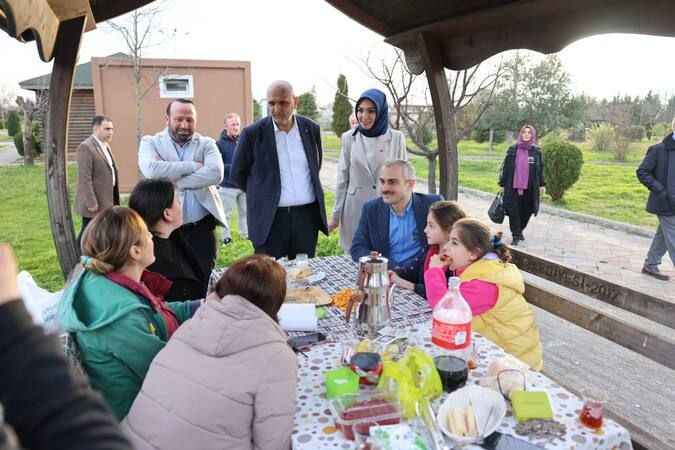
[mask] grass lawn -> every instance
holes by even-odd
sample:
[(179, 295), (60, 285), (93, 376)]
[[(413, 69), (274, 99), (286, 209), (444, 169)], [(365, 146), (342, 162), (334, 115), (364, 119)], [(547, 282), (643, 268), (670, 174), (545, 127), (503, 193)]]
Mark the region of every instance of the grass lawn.
[[(64, 283), (53, 244), (48, 212), (44, 178), (44, 166), (27, 167), (14, 166), (12, 167), (0, 167), (0, 242), (9, 242), (13, 247), (19, 261), (20, 269), (29, 271), (39, 285), (52, 291), (61, 289)], [(230, 223), (233, 228), (233, 243), (225, 247), (220, 247), (217, 265), (227, 265), (237, 258), (253, 253), (250, 242), (239, 238), (236, 214)], [(320, 235), (317, 253), (321, 256), (341, 254), (343, 250), (339, 247), (337, 232), (328, 237)], [(71, 165), (68, 172), (72, 206), (77, 172), (76, 167)], [(333, 194), (329, 191), (326, 195), (327, 210), (332, 212)], [(75, 229), (79, 231), (81, 221), (79, 216), (74, 213)], [(220, 237), (220, 228), (216, 232)]]
[[(12, 244), (18, 256), (21, 269), (28, 270), (40, 285), (51, 290), (61, 289), (63, 282), (53, 246), (47, 207), (43, 166), (25, 167), (0, 167), (0, 242), (8, 242)], [(634, 144), (627, 162), (621, 163), (614, 162), (609, 154), (590, 151), (587, 144), (582, 144), (585, 162), (580, 179), (555, 206), (633, 224), (650, 227), (656, 227), (656, 217), (643, 210), (648, 192), (635, 178), (635, 169), (649, 144), (645, 141)], [(488, 192), (497, 192), (497, 174), (507, 145), (499, 143), (492, 152), (487, 150), (487, 144), (464, 140), (460, 144), (460, 185)], [(251, 243), (239, 237), (236, 216), (230, 221), (233, 228), (233, 244), (220, 248), (217, 265), (228, 265), (237, 258), (252, 253)], [(337, 234), (328, 237), (320, 235), (317, 254), (322, 256), (342, 253)], [(339, 153), (339, 139), (333, 134), (326, 133), (323, 137), (327, 156), (337, 157)], [(421, 178), (426, 178), (427, 172), (426, 160), (414, 156), (412, 160)], [(76, 166), (69, 166), (69, 183), (72, 197), (76, 178)], [(334, 199), (332, 192), (326, 192), (327, 212), (331, 212)], [(74, 214), (76, 230), (80, 228), (80, 217)], [(551, 203), (550, 198), (545, 197), (545, 202)]]

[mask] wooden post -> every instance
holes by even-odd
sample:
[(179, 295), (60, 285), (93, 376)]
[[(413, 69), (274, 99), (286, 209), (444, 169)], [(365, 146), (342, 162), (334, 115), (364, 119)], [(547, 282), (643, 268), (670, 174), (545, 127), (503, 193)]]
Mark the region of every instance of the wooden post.
[(420, 33), (417, 38), (419, 51), (422, 56), (434, 108), (434, 116), (436, 125), (439, 156), (440, 176), (439, 185), (441, 194), (448, 200), (458, 200), (458, 158), (456, 142), (456, 133), (455, 124), (451, 117), (450, 108), (450, 97), (447, 79), (442, 61), (442, 50), (440, 45), (434, 37), (426, 33)]
[(52, 234), (61, 269), (65, 279), (78, 260), (80, 252), (77, 246), (68, 194), (67, 175), (67, 140), (68, 120), (74, 72), (81, 39), (86, 21), (86, 17), (79, 17), (60, 23), (54, 53), (54, 60), (49, 91), (49, 107), (46, 124), (46, 165), (45, 169), (48, 204)]

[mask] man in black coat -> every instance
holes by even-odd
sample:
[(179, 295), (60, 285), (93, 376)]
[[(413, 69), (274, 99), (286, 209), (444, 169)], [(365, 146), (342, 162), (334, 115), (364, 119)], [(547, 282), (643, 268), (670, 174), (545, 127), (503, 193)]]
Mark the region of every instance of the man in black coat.
[(274, 81), (267, 90), (267, 103), (271, 116), (263, 118), (243, 130), (236, 148), (230, 174), (230, 182), (246, 191), (248, 231), (256, 253), (264, 253), (278, 258), (286, 256), (290, 259), (301, 253), (314, 257), (319, 230), (328, 234), (323, 192), (319, 177), (322, 160), (322, 145), (319, 125), (309, 119), (293, 113), (298, 101), (289, 82), (283, 81)]
[[(647, 211), (658, 216), (659, 224), (646, 258), (642, 272), (663, 281), (670, 280), (668, 276), (660, 272), (658, 267), (666, 251), (675, 265), (675, 135), (671, 132), (661, 142), (650, 147), (636, 172), (638, 180), (647, 187), (650, 191), (646, 207)], [(671, 126), (675, 129), (675, 118)]]

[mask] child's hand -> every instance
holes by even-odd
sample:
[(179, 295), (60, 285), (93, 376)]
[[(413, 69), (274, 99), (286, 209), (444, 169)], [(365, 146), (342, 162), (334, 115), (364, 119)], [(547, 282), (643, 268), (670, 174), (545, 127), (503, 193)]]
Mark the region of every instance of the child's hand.
[(10, 246), (6, 244), (0, 244), (0, 305), (20, 298), (20, 293), (18, 288), (17, 277), (18, 272), (16, 259)]
[(409, 290), (414, 290), (414, 284), (404, 279), (399, 276), (395, 272), (390, 270), (388, 273), (389, 275), (390, 283), (395, 285), (398, 287)]
[(432, 268), (442, 268), (446, 266), (444, 259), (440, 254), (437, 254), (432, 256), (429, 263), (429, 267)]

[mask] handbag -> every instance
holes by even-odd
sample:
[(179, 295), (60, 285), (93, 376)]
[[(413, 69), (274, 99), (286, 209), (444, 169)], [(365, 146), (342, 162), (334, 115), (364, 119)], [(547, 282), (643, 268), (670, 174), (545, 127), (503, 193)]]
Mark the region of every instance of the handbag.
[(503, 202), (503, 191), (500, 190), (496, 195), (490, 206), (488, 210), (488, 216), (494, 223), (499, 224), (503, 223), (505, 215), (505, 212)]

